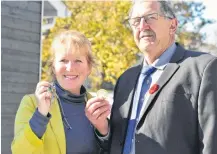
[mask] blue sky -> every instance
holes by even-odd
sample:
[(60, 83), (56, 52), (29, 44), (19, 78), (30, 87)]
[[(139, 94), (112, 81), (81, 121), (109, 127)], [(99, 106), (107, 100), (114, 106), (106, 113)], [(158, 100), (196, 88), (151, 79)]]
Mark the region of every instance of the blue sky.
[[(202, 2), (206, 7), (204, 11), (203, 17), (206, 18), (216, 21), (216, 22), (212, 24), (208, 24), (203, 28), (199, 31), (202, 33), (206, 35), (207, 36), (205, 40), (203, 40), (207, 43), (217, 45), (217, 10), (213, 1), (215, 0), (177, 0), (180, 1), (187, 1)], [(194, 28), (192, 24), (190, 23), (188, 23), (187, 26), (190, 31), (194, 30)]]
[[(209, 25), (203, 28), (202, 32), (205, 32), (207, 36), (206, 42), (217, 45), (217, 10), (215, 3), (214, 5), (215, 1), (214, 3), (215, 0), (202, 0), (204, 1), (199, 0), (206, 6), (206, 10), (204, 12), (204, 17), (205, 17), (216, 20), (216, 22), (213, 24)], [(200, 1), (198, 0), (196, 0), (198, 1)]]
[(205, 0), (201, 2), (203, 2), (203, 3), (206, 7), (206, 9), (204, 15), (205, 17), (216, 18), (217, 18), (217, 12), (216, 5), (215, 5), (213, 0)]

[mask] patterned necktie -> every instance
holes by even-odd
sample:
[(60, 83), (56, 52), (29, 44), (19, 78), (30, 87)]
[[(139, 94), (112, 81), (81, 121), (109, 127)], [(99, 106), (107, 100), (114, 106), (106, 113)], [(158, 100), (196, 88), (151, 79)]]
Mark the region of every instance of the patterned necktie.
[(144, 97), (148, 89), (145, 83), (148, 76), (150, 76), (156, 69), (157, 68), (151, 66), (149, 67), (148, 67), (141, 72), (142, 75), (144, 75), (144, 79), (143, 80), (141, 89), (140, 93), (139, 100), (136, 113), (136, 119), (130, 119), (128, 123), (127, 134), (124, 146), (123, 154), (130, 154), (133, 142), (134, 135), (135, 131), (135, 129), (137, 122), (138, 117), (139, 119), (140, 112), (144, 102)]

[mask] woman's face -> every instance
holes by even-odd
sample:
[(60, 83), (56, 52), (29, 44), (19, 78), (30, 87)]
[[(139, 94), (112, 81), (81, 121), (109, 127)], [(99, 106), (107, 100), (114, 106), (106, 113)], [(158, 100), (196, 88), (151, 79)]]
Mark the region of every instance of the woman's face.
[[(79, 52), (55, 52), (55, 56), (53, 64), (53, 71), (56, 78), (61, 87), (75, 94), (80, 94), (80, 89), (84, 82), (91, 72), (91, 66), (89, 66), (86, 55), (81, 53), (86, 53), (81, 51)], [(82, 50), (86, 50), (84, 49), (79, 49)]]

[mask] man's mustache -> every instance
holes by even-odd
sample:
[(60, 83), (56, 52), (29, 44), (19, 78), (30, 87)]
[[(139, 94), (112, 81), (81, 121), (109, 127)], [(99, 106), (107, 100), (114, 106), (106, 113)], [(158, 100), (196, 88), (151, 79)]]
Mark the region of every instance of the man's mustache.
[(155, 36), (155, 32), (154, 32), (150, 30), (146, 30), (141, 32), (140, 33), (140, 38), (144, 37), (145, 36)]

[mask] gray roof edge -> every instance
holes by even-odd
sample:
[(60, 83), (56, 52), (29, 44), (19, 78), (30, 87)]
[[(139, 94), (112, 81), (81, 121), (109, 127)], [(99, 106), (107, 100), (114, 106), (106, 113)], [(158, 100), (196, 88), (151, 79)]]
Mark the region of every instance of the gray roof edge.
[(57, 13), (57, 16), (60, 17), (67, 17), (71, 16), (71, 12), (64, 3), (60, 0), (46, 0), (56, 9)]

